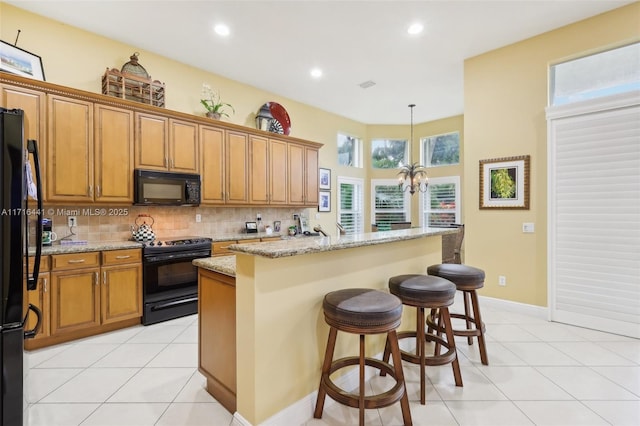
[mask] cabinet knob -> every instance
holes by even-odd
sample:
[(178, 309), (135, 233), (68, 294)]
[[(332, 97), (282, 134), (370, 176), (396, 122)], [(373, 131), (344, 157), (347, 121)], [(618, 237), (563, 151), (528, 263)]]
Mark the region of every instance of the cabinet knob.
[(94, 277), (96, 287), (98, 284), (99, 286), (99, 277), (98, 272), (94, 272)]
[(98, 186), (96, 186), (96, 196), (97, 198), (101, 197), (101, 188), (98, 184)]
[(107, 283), (107, 272), (105, 271), (103, 271), (103, 284), (106, 285)]
[(47, 280), (48, 282), (47, 278), (43, 278), (43, 292), (47, 293)]
[(89, 197), (93, 197), (93, 186), (91, 185), (89, 185), (89, 189), (88, 190), (89, 194), (88, 195)]

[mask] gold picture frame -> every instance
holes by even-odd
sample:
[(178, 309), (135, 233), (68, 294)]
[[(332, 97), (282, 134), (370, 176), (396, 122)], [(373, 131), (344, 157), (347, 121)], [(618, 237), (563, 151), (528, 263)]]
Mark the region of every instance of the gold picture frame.
[(479, 209), (517, 209), (528, 210), (530, 206), (530, 155), (519, 156), (480, 160)]

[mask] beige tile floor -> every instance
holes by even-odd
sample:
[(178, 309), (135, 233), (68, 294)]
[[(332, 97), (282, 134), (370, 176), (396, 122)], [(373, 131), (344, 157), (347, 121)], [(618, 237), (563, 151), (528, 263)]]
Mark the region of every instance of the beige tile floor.
[[(486, 325), (490, 366), (480, 364), (476, 343), (469, 347), (464, 339), (457, 340), (464, 387), (454, 387), (450, 366), (427, 368), (427, 404), (423, 406), (418, 403), (419, 379), (417, 366), (404, 364), (414, 425), (582, 425), (640, 425), (640, 340), (556, 323), (483, 305), (482, 309)], [(29, 352), (28, 399), (31, 403), (29, 425), (82, 425), (133, 426), (150, 425), (196, 426), (236, 426), (232, 416), (204, 390), (205, 379), (197, 370), (197, 316), (190, 316), (146, 327), (139, 326), (41, 350)], [(304, 425), (357, 425), (357, 410), (328, 402), (322, 419), (310, 419)], [(403, 424), (400, 409), (396, 405), (367, 412), (367, 425), (392, 426)], [(374, 376), (367, 384), (369, 392), (377, 392), (387, 386), (390, 379)], [(280, 426), (296, 425), (291, 422)]]

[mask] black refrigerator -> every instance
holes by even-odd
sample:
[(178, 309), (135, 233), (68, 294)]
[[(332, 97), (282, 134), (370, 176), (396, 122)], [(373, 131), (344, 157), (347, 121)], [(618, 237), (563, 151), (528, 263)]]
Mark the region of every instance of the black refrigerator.
[[(33, 305), (26, 306), (25, 292), (36, 288), (41, 249), (42, 233), (42, 202), (37, 144), (34, 140), (24, 141), (24, 111), (15, 109), (11, 111), (0, 107), (0, 286), (2, 293), (0, 299), (0, 363), (2, 370), (0, 409), (1, 426), (19, 426), (26, 423), (28, 410), (25, 396), (24, 363), (24, 339), (34, 337), (40, 324), (40, 311)], [(28, 216), (33, 212), (37, 217), (35, 238), (36, 244), (34, 257), (30, 259), (26, 257), (28, 253)], [(33, 330), (24, 330), (28, 315), (34, 313), (38, 318), (37, 323)], [(27, 204), (27, 191), (30, 186), (36, 186), (37, 205), (32, 202)], [(28, 160), (32, 154), (35, 167), (35, 176), (31, 178), (32, 170)]]

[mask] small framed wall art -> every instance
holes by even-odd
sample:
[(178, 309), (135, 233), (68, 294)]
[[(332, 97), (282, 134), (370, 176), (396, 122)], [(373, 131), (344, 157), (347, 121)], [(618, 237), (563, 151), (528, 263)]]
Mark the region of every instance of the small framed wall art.
[(258, 231), (256, 222), (246, 222), (245, 225), (246, 229), (246, 233), (257, 233)]
[(330, 191), (319, 191), (319, 198), (318, 211), (321, 212), (330, 212), (331, 210), (331, 195)]
[(43, 66), (41, 57), (32, 53), (0, 40), (0, 70), (15, 74), (21, 76), (35, 79), (36, 80), (45, 81)]
[(329, 169), (323, 168), (319, 168), (319, 189), (323, 189), (330, 190), (331, 188), (331, 170)]
[(529, 210), (530, 186), (530, 155), (518, 156), (484, 160), (480, 160), (480, 172), (479, 205), (480, 209), (520, 209)]

